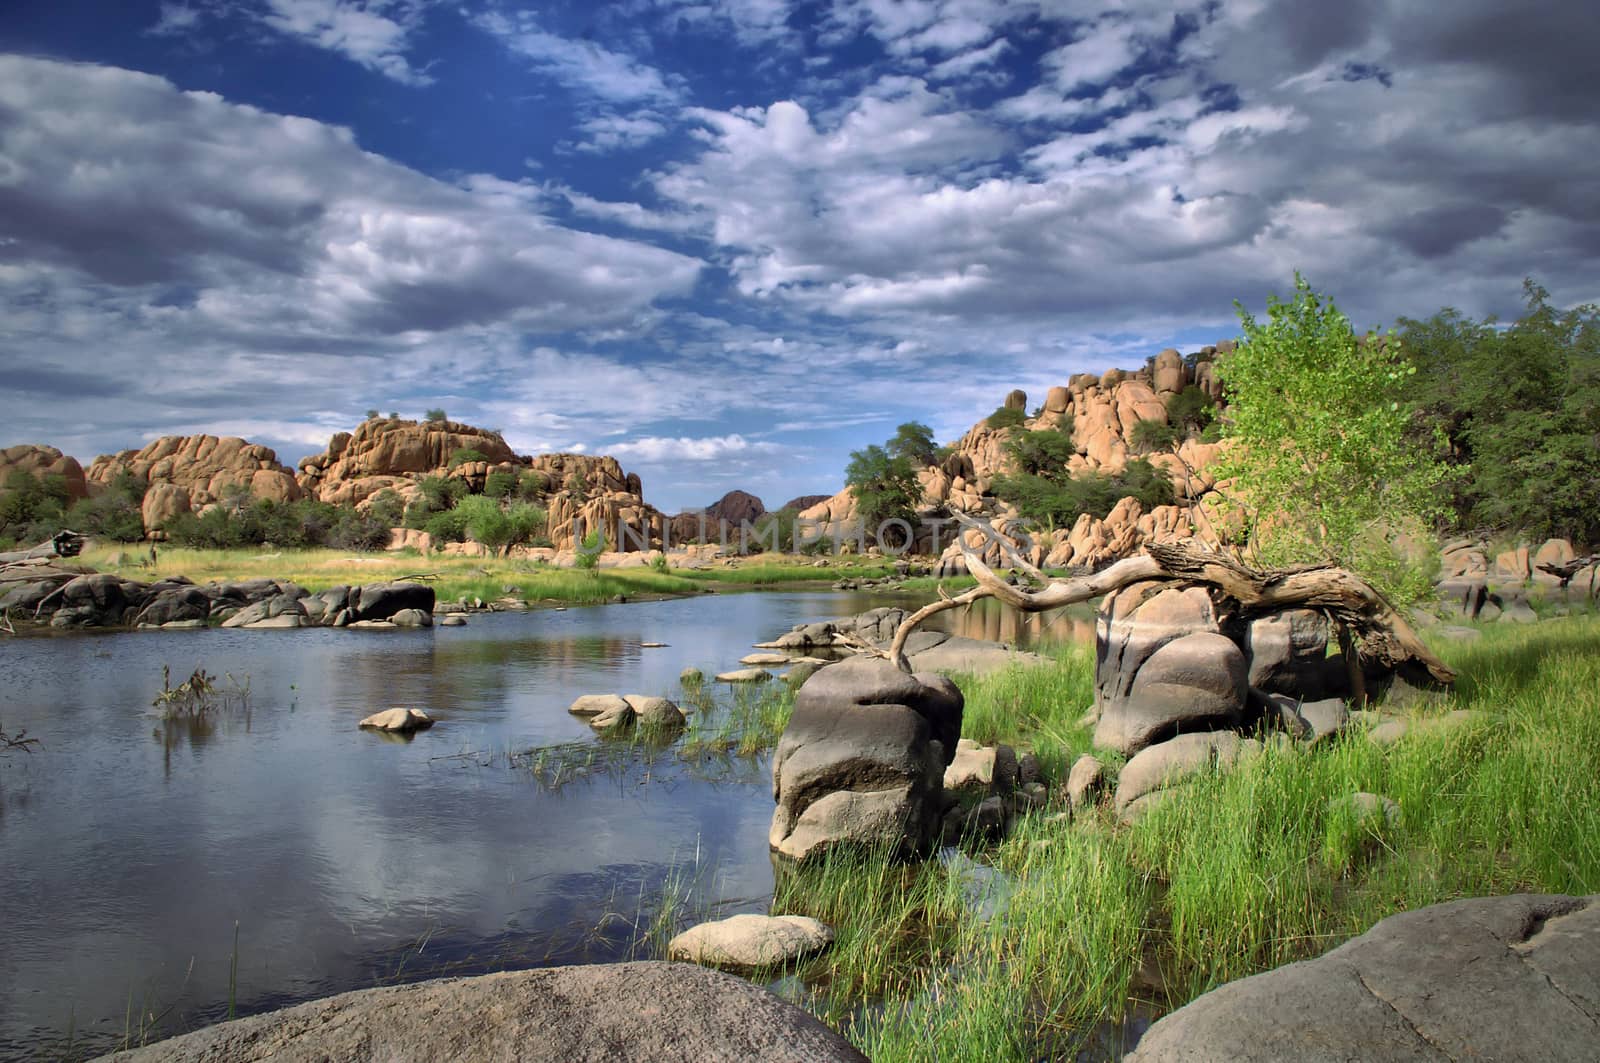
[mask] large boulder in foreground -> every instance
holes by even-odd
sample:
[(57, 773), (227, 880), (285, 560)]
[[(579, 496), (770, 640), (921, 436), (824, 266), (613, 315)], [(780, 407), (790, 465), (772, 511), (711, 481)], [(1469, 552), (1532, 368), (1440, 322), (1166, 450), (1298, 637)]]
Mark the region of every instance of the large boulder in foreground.
[(961, 726), (963, 701), (961, 693), (947, 677), (926, 673), (906, 674), (885, 659), (861, 657), (830, 665), (808, 679), (797, 694), (792, 717), (776, 749), (773, 762), (775, 809), (769, 840), (774, 851), (797, 860), (839, 844), (883, 846), (909, 856), (927, 851), (939, 828), (943, 772), (954, 756)]
[(1246, 658), (1236, 643), (1218, 633), (1196, 632), (1165, 643), (1142, 663), (1123, 696), (1107, 704), (1096, 729), (1095, 744), (1133, 754), (1182, 732), (1213, 730), (1239, 723), (1248, 695)]
[(1128, 704), (1134, 682), (1144, 663), (1171, 642), (1198, 634), (1222, 635), (1215, 605), (1204, 587), (1176, 588), (1157, 583), (1134, 583), (1105, 596), (1097, 618), (1095, 711), (1100, 720), (1094, 743), (1130, 754), (1157, 739), (1157, 731), (1170, 728), (1183, 710), (1157, 705), (1153, 710), (1161, 720), (1144, 722), (1142, 711)]
[(261, 1060), (348, 1063), (472, 1060), (538, 1063), (597, 1061), (668, 1063), (763, 1060), (784, 1063), (821, 1063), (865, 1060), (847, 1041), (806, 1013), (742, 979), (690, 964), (640, 962), (552, 968), (362, 990), (223, 1024), (108, 1058), (168, 1063), (226, 1060), (232, 1063)]
[(1500, 1063), (1559, 1063), (1596, 1060), (1600, 1032), (1600, 897), (1518, 895), (1457, 901), (1394, 916), (1316, 960), (1297, 963), (1222, 986), (1161, 1020), (1143, 1038), (1128, 1063), (1344, 1063), (1349, 1060), (1424, 1061), (1496, 1060)]

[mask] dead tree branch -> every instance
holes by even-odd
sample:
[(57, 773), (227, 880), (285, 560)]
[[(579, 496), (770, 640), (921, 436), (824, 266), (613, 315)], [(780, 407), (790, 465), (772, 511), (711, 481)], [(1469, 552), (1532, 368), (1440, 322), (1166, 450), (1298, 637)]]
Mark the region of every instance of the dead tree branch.
[[(1405, 619), (1366, 581), (1346, 570), (1328, 565), (1314, 565), (1282, 570), (1254, 570), (1229, 557), (1190, 542), (1148, 543), (1142, 555), (1124, 559), (1093, 575), (1069, 579), (1053, 579), (1040, 589), (1030, 590), (1005, 582), (961, 539), (957, 539), (969, 570), (979, 581), (979, 585), (953, 598), (946, 596), (916, 611), (901, 623), (886, 655), (902, 670), (911, 670), (903, 649), (913, 629), (939, 612), (991, 597), (1022, 611), (1039, 612), (1091, 600), (1138, 582), (1164, 579), (1180, 586), (1208, 586), (1236, 602), (1244, 615), (1268, 613), (1287, 608), (1314, 608), (1351, 631), (1359, 641), (1359, 659), (1391, 671), (1422, 670), (1430, 681), (1448, 686), (1456, 675), (1422, 643)], [(958, 519), (993, 540), (1002, 538), (985, 522), (958, 514)], [(1032, 566), (1024, 566), (1030, 576), (1039, 572)], [(1002, 544), (1002, 552), (1017, 557)]]

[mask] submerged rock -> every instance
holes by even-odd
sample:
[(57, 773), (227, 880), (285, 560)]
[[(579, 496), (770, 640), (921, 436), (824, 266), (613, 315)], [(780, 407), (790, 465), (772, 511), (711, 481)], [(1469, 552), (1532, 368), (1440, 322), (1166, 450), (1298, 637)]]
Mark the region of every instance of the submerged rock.
[(360, 721), (359, 727), (391, 732), (408, 733), (429, 728), (435, 723), (425, 711), (413, 708), (394, 707), (371, 715)]

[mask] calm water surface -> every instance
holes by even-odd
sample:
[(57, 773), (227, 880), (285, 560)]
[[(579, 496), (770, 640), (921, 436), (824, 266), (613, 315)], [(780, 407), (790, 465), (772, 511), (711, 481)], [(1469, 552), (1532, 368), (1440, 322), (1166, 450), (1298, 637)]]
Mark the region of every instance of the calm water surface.
[[(601, 744), (565, 707), (580, 693), (675, 693), (683, 667), (718, 670), (798, 622), (836, 617), (896, 600), (855, 594), (764, 592), (471, 618), (470, 626), (405, 632), (293, 631), (136, 632), (0, 640), (0, 725), (42, 741), (31, 756), (13, 752), (0, 764), (0, 1060), (85, 1055), (226, 1019), (231, 995), (239, 1015), (352, 989), (443, 974), (626, 958), (669, 878), (693, 883), (697, 907), (719, 914), (764, 909), (773, 887), (766, 838), (772, 808), (765, 758), (693, 763), (669, 751), (554, 787), (542, 785), (513, 752), (565, 743)], [(195, 668), (249, 682), (249, 706), (199, 727), (163, 721), (152, 706), (166, 664), (177, 683)], [(426, 708), (440, 722), (408, 743), (357, 730), (361, 716), (395, 704)], [(1041, 621), (981, 608), (954, 622), (963, 634), (1028, 644), (1041, 638)], [(1083, 637), (1084, 619), (1045, 624), (1044, 640)]]

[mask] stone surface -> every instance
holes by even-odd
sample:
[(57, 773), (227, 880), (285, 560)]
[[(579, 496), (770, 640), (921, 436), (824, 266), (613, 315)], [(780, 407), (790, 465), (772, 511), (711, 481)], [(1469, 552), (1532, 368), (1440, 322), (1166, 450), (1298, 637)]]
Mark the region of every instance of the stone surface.
[(788, 964), (813, 955), (825, 948), (834, 940), (834, 932), (819, 920), (795, 915), (771, 916), (752, 914), (740, 914), (721, 920), (700, 924), (674, 937), (668, 945), (668, 958), (711, 966), (756, 969)]
[(371, 715), (360, 721), (359, 727), (385, 731), (407, 733), (429, 728), (435, 723), (425, 711), (413, 708), (394, 707)]
[(1135, 818), (1153, 803), (1151, 799), (1182, 785), (1197, 775), (1230, 767), (1243, 755), (1260, 751), (1262, 743), (1253, 739), (1243, 739), (1231, 732), (1209, 732), (1182, 735), (1144, 750), (1129, 760), (1120, 773), (1114, 801), (1116, 811), (1125, 821)]
[(772, 673), (760, 668), (743, 668), (717, 674), (714, 678), (717, 682), (736, 683), (754, 683), (765, 682), (773, 678)]
[(663, 696), (624, 695), (625, 702), (633, 711), (638, 722), (646, 727), (660, 729), (669, 729), (683, 726), (687, 722), (684, 715), (677, 704)]
[(1387, 797), (1363, 791), (1354, 793), (1343, 798), (1337, 798), (1330, 802), (1330, 812), (1337, 814), (1347, 811), (1358, 825), (1377, 831), (1397, 827), (1401, 820), (1401, 810), (1399, 804)]
[(769, 839), (773, 850), (796, 860), (839, 843), (887, 846), (909, 852), (925, 851), (938, 831), (943, 770), (954, 755), (961, 725), (962, 699), (959, 690), (941, 675), (903, 673), (886, 660), (861, 657), (830, 665), (812, 676), (798, 691), (792, 716), (773, 756), (775, 810)]
[(1291, 609), (1255, 619), (1247, 626), (1243, 647), (1248, 660), (1248, 685), (1269, 693), (1287, 694), (1306, 700), (1315, 700), (1323, 695), (1323, 664), (1328, 650), (1328, 622), (1321, 613), (1307, 609)]
[(1346, 1063), (1351, 1060), (1428, 1061), (1496, 1060), (1500, 1063), (1593, 1063), (1600, 1038), (1600, 898), (1518, 895), (1455, 901), (1389, 917), (1365, 933), (1317, 959), (1294, 964), (1222, 986), (1155, 1023), (1127, 1063)]
[(1070, 805), (1074, 809), (1085, 808), (1094, 803), (1105, 788), (1104, 767), (1100, 760), (1091, 754), (1083, 754), (1077, 758), (1070, 771), (1067, 783), (1067, 794)]
[(398, 627), (420, 628), (433, 626), (432, 614), (416, 608), (406, 608), (398, 610), (388, 619)]
[(1106, 704), (1096, 730), (1094, 744), (1130, 755), (1177, 732), (1212, 729), (1237, 723), (1242, 714), (1247, 696), (1246, 661), (1238, 646), (1220, 634), (1201, 632), (1182, 636), (1162, 645), (1141, 664), (1125, 695)]
[(435, 593), (432, 587), (423, 584), (404, 581), (366, 585), (352, 590), (349, 594), (349, 607), (352, 621), (375, 620), (389, 620), (397, 613), (406, 609), (415, 609), (431, 616), (435, 600)]
[(811, 1016), (743, 979), (692, 964), (637, 962), (529, 970), (358, 991), (223, 1024), (113, 1057), (131, 1063), (200, 1063), (206, 1061), (305, 1063), (430, 1063), (437, 1060), (471, 1060), (489, 1063), (745, 1063), (756, 1060), (784, 1063), (865, 1063), (865, 1058), (843, 1039)]

